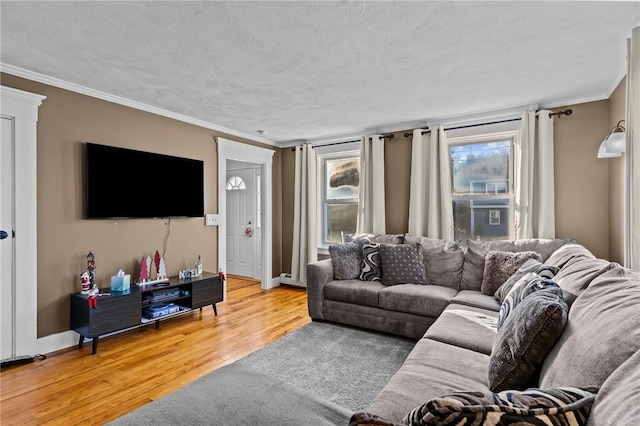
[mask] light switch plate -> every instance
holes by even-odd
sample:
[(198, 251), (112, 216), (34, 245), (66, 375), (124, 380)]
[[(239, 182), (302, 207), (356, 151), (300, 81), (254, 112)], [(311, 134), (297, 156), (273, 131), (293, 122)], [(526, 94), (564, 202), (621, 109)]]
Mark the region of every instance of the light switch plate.
[(205, 225), (208, 226), (218, 226), (219, 224), (219, 215), (217, 214), (206, 214), (205, 217)]

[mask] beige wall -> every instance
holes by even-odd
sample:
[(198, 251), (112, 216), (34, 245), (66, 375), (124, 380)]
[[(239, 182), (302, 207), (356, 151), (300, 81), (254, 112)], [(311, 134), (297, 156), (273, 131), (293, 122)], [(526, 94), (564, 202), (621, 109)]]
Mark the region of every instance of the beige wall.
[(600, 101), (568, 106), (574, 113), (568, 117), (556, 118), (554, 127), (555, 157), (555, 172), (556, 236), (560, 238), (574, 238), (589, 249), (596, 257), (609, 258), (609, 230), (608, 165), (606, 160), (597, 159), (597, 152), (607, 130), (609, 121), (608, 100)]
[(282, 272), (291, 272), (292, 243), (293, 239), (294, 199), (295, 157), (295, 152), (290, 148), (284, 148), (280, 150), (282, 161), (282, 230)]
[[(620, 157), (601, 161), (608, 162), (609, 172), (609, 245), (610, 249), (609, 260), (624, 264), (624, 216), (625, 165), (626, 153)], [(621, 120), (626, 119), (626, 77), (618, 86), (609, 99), (609, 116), (607, 134)]]
[[(47, 96), (39, 110), (37, 149), (38, 174), (37, 179), (38, 226), (37, 273), (38, 338), (69, 329), (69, 294), (80, 290), (79, 274), (86, 268), (86, 254), (90, 249), (94, 253), (97, 267), (96, 277), (100, 287), (109, 287), (111, 277), (121, 268), (137, 278), (140, 259), (145, 253), (163, 251), (163, 243), (169, 227), (167, 219), (101, 220), (84, 220), (82, 216), (83, 184), (83, 143), (87, 141), (203, 160), (205, 164), (205, 212), (218, 213), (217, 190), (217, 152), (213, 136), (238, 139), (203, 128), (2, 73), (1, 85)], [(167, 272), (176, 275), (179, 269), (192, 268), (198, 255), (203, 257), (205, 270), (217, 272), (217, 227), (205, 227), (202, 218), (172, 219), (166, 255)], [(280, 211), (281, 206), (280, 153), (276, 152), (274, 159), (274, 230), (273, 271), (276, 276), (280, 273)], [(162, 186), (170, 183), (170, 173), (160, 173), (152, 180), (138, 183), (148, 196), (149, 202), (176, 202), (176, 200), (162, 200)], [(264, 146), (244, 139), (238, 141)], [(115, 167), (114, 172), (127, 173)]]

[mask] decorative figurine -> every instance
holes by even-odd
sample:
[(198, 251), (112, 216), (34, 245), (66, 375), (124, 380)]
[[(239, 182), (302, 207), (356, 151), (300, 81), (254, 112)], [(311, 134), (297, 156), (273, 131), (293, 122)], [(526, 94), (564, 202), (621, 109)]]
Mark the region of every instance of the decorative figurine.
[(88, 297), (88, 304), (89, 308), (97, 308), (97, 297), (99, 294), (99, 290), (97, 287), (93, 287), (89, 292)]
[(198, 259), (196, 263), (196, 271), (195, 275), (197, 276), (201, 276), (203, 271), (203, 263), (202, 259), (200, 255), (198, 255)]
[(152, 260), (150, 255), (147, 255), (145, 260), (148, 274), (148, 279), (152, 278), (151, 277)]
[(167, 279), (167, 276), (165, 262), (163, 258), (160, 258), (160, 260), (158, 270), (158, 279)]
[(164, 260), (160, 255), (157, 249), (155, 255), (154, 259), (156, 272), (156, 279), (159, 280), (163, 280), (167, 278), (166, 270), (166, 266)]
[(137, 282), (144, 283), (148, 281), (149, 281), (150, 276), (150, 272), (148, 267), (147, 260), (148, 256), (144, 256), (142, 259), (140, 269), (139, 277), (139, 281)]
[(156, 250), (154, 258), (154, 261), (156, 273), (156, 279), (160, 279), (160, 265), (161, 257), (158, 251)]
[(224, 273), (221, 267), (219, 269), (219, 278), (223, 283), (226, 279), (226, 278)]
[(88, 271), (84, 271), (80, 276), (81, 282), (81, 294), (89, 294), (90, 290), (90, 275)]
[(87, 269), (89, 273), (90, 279), (90, 286), (92, 290), (95, 286), (96, 288), (95, 278), (95, 274), (94, 270), (96, 269), (94, 257), (94, 256), (91, 250), (89, 252), (86, 257), (87, 257)]

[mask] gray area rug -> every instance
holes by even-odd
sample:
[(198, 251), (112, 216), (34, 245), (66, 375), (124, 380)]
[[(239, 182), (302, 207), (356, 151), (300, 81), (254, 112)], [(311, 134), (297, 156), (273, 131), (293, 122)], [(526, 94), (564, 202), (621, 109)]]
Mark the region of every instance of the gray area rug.
[(109, 425), (147, 425), (192, 424), (229, 425), (265, 424), (294, 425), (347, 425), (352, 414), (365, 408), (400, 367), (415, 344), (412, 340), (390, 335), (333, 324), (313, 322), (232, 364), (221, 368), (168, 395), (114, 421)]

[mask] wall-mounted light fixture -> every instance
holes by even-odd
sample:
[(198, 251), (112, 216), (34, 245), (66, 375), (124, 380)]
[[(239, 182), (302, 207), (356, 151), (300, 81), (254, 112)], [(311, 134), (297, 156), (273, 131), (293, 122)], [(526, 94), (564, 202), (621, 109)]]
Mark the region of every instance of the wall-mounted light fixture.
[(601, 144), (599, 148), (597, 158), (607, 158), (620, 157), (622, 152), (625, 152), (626, 148), (626, 129), (620, 124), (626, 121), (624, 120), (620, 120)]

